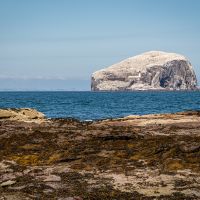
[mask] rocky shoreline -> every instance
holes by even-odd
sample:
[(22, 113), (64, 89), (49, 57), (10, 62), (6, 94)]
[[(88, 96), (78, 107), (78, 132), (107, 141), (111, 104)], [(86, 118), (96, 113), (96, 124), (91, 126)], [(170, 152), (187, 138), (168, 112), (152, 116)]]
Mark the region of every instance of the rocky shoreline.
[(103, 199), (148, 199), (180, 199), (200, 199), (200, 111), (191, 111), (173, 114), (164, 114), (137, 116), (128, 116), (124, 118), (103, 120), (90, 122), (83, 122), (73, 119), (46, 119), (43, 114), (31, 109), (10, 109), (4, 110), (0, 109), (0, 199), (12, 200), (35, 199), (58, 199), (62, 200)]

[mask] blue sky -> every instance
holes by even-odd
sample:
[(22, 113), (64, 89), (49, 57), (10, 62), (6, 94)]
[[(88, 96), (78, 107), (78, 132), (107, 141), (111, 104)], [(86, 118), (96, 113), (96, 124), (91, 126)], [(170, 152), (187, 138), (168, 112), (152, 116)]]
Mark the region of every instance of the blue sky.
[(176, 52), (184, 55), (189, 58), (193, 65), (199, 80), (200, 78), (200, 0), (194, 0), (128, 0), (40, 0), (0, 0), (0, 90), (90, 90), (90, 76), (92, 72), (120, 61), (124, 59), (149, 50), (158, 50)]

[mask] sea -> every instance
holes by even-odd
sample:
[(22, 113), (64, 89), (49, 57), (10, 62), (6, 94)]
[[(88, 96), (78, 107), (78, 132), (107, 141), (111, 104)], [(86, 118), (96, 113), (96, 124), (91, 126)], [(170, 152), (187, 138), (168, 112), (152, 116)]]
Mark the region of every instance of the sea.
[(123, 117), (129, 115), (139, 115), (159, 113), (172, 113), (191, 110), (200, 110), (200, 91), (149, 91), (127, 92), (77, 92), (60, 91), (56, 92), (0, 92), (0, 108), (33, 108), (44, 113), (47, 118), (75, 118), (83, 121), (88, 120), (97, 120), (102, 119)]

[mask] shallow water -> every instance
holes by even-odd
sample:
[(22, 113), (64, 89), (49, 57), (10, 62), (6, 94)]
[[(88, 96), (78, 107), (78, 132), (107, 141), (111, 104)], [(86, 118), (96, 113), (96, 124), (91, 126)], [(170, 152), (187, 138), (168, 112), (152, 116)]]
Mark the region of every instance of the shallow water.
[(46, 114), (47, 117), (52, 118), (69, 117), (73, 117), (82, 120), (90, 120), (108, 118), (112, 118), (121, 117), (133, 114), (139, 114), (139, 115), (155, 113), (168, 113), (189, 110), (200, 110), (200, 91), (182, 92), (171, 92), (153, 91), (149, 92), (145, 91), (146, 92), (0, 92), (0, 108), (22, 108), (27, 107), (34, 108)]

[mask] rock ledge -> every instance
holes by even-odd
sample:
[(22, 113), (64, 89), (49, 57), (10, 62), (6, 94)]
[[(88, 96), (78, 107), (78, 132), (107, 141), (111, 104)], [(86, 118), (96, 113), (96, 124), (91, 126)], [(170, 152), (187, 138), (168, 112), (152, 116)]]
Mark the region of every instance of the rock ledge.
[(5, 120), (5, 119), (9, 120), (26, 121), (37, 121), (44, 120), (45, 115), (42, 113), (34, 109), (28, 108), (21, 108), (19, 109), (0, 109), (0, 120)]

